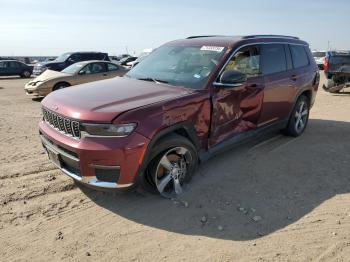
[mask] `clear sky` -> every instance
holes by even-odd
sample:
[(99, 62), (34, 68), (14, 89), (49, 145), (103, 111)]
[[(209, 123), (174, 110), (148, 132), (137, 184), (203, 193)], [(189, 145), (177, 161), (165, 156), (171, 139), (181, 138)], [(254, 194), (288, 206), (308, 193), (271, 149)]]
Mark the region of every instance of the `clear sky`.
[(240, 35), (251, 34), (282, 34), (298, 36), (310, 43), (312, 49), (327, 49), (329, 40), (332, 48), (345, 49), (350, 49), (350, 0), (272, 0), (268, 1), (250, 0), (241, 1), (227, 0), (175, 0), (171, 1), (163, 0), (64, 0), (0, 0), (0, 55), (58, 55), (67, 51), (104, 51), (112, 55), (128, 52), (136, 54), (145, 48), (156, 47), (168, 41), (193, 35), (210, 34)]

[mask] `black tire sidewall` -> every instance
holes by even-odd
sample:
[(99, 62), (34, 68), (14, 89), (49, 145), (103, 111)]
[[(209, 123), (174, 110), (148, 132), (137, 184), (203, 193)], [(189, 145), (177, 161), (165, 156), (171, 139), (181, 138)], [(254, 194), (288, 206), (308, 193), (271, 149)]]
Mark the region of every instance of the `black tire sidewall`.
[(63, 89), (69, 86), (68, 84), (63, 83), (59, 83), (55, 85), (53, 91), (57, 91), (58, 90)]

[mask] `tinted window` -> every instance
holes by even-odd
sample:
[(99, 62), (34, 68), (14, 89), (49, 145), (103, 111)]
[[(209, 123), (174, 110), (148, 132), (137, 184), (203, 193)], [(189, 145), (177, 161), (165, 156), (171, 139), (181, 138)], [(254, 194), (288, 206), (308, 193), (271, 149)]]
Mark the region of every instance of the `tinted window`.
[(234, 70), (238, 71), (247, 75), (247, 77), (251, 77), (259, 75), (260, 71), (260, 51), (258, 47), (254, 46), (250, 46), (238, 50), (236, 54), (231, 58), (229, 62), (226, 66), (224, 71), (229, 70)]
[(286, 58), (284, 49), (284, 45), (280, 44), (268, 44), (266, 45), (262, 45), (262, 70), (263, 74), (271, 74), (286, 71), (287, 67), (286, 66)]
[(82, 60), (82, 58), (80, 54), (74, 54), (70, 56), (70, 60), (71, 59), (75, 62), (83, 61)]
[(306, 66), (310, 63), (309, 62), (304, 46), (298, 45), (290, 45), (290, 49), (291, 51), (294, 68), (298, 68)]
[(350, 64), (350, 56), (331, 56), (330, 61), (331, 63), (336, 64)]
[(5, 62), (0, 62), (0, 70), (2, 68), (6, 68), (6, 66)]
[(117, 65), (112, 64), (108, 63), (108, 65), (107, 63), (108, 71), (115, 71), (119, 69)]
[(20, 64), (18, 62), (12, 61), (10, 62), (9, 63), (11, 68), (19, 68), (20, 66)]

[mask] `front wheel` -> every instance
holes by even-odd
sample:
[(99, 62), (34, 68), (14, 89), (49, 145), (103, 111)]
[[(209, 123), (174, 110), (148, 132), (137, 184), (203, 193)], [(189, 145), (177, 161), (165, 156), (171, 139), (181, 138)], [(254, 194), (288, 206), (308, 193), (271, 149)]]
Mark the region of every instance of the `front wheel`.
[(23, 78), (29, 78), (31, 76), (31, 72), (27, 71), (24, 71), (21, 76)]
[(187, 139), (178, 135), (172, 135), (160, 140), (152, 151), (155, 156), (149, 164), (144, 175), (144, 177), (148, 182), (148, 186), (152, 186), (153, 190), (158, 193), (167, 198), (175, 198), (183, 192), (183, 187), (192, 177), (196, 169), (198, 162), (198, 158), (196, 150), (192, 143)]
[(284, 130), (287, 135), (296, 137), (302, 134), (304, 131), (307, 125), (309, 117), (309, 101), (307, 97), (303, 95), (298, 99), (298, 100), (294, 108), (289, 120), (287, 128)]
[(65, 83), (59, 83), (55, 85), (53, 89), (53, 91), (59, 90), (70, 86), (69, 84)]

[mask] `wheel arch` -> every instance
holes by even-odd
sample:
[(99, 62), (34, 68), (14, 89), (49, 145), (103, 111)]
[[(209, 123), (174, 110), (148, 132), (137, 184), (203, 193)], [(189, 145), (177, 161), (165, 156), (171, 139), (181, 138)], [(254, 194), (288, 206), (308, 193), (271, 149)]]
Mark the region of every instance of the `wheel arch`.
[(53, 91), (56, 90), (57, 86), (60, 84), (68, 84), (66, 85), (71, 86), (71, 84), (69, 82), (65, 81), (60, 81), (56, 83), (53, 87)]
[(152, 150), (156, 144), (158, 142), (162, 139), (166, 138), (168, 136), (173, 135), (173, 134), (182, 136), (188, 139), (194, 146), (198, 151), (200, 147), (200, 141), (198, 137), (194, 127), (192, 123), (185, 121), (187, 122), (181, 122), (163, 129), (162, 129), (154, 135), (151, 139), (150, 143), (149, 143), (144, 155), (144, 158), (140, 167), (139, 172), (142, 175), (143, 172), (147, 166), (150, 160), (152, 160), (151, 154)]

